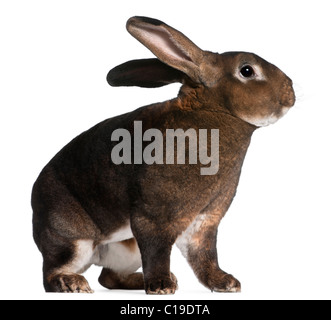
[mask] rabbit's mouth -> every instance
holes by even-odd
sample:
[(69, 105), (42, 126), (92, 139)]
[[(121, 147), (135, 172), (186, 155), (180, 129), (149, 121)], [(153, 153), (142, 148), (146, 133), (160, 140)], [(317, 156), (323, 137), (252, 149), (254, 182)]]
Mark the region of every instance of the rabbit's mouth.
[(287, 114), (291, 107), (283, 107), (280, 113), (277, 115), (272, 114), (267, 121), (263, 124), (260, 126), (267, 126), (275, 123)]
[(265, 127), (275, 123), (280, 119), (287, 114), (291, 107), (282, 107), (281, 111), (276, 114), (275, 112), (265, 117), (252, 117), (246, 116), (248, 117), (242, 116), (241, 119), (257, 127)]

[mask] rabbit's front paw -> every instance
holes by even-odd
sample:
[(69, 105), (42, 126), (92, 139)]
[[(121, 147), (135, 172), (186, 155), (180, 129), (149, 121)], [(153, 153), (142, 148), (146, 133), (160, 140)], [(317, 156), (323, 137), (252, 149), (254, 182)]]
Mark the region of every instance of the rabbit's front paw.
[(150, 279), (146, 280), (145, 285), (146, 293), (149, 294), (174, 294), (177, 289), (178, 289), (177, 280), (175, 276), (171, 273), (171, 277), (162, 279), (163, 278), (158, 278)]
[(241, 285), (239, 281), (231, 275), (229, 274), (224, 274), (222, 278), (218, 280), (218, 282), (213, 285), (211, 289), (216, 292), (241, 292)]

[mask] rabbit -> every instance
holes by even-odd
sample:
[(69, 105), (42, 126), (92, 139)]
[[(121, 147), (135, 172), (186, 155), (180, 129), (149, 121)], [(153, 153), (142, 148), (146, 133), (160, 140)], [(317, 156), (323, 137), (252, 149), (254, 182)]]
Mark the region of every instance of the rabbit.
[[(164, 102), (142, 107), (134, 111), (105, 120), (79, 135), (64, 147), (44, 168), (34, 184), (32, 192), (33, 224), (33, 237), (43, 257), (43, 284), (46, 292), (70, 292), (93, 293), (86, 279), (81, 274), (93, 264), (103, 267), (99, 280), (100, 284), (109, 289), (127, 289), (144, 290), (148, 294), (174, 294), (178, 287), (177, 279), (170, 269), (170, 257), (173, 245), (176, 244), (202, 284), (212, 292), (241, 292), (241, 284), (236, 278), (219, 267), (216, 242), (219, 223), (229, 208), (235, 196), (243, 162), (253, 134), (256, 129), (274, 123), (287, 113), (296, 101), (291, 79), (275, 66), (255, 54), (246, 52), (228, 52), (220, 54), (202, 50), (180, 32), (161, 21), (145, 17), (132, 17), (127, 22), (127, 31), (150, 50), (157, 58), (129, 61), (109, 71), (107, 81), (112, 86), (136, 86), (148, 88), (155, 88), (177, 82), (182, 84), (177, 97)], [(121, 163), (115, 164), (111, 155), (121, 139), (114, 139), (114, 133), (120, 130), (131, 135), (131, 142), (136, 140), (134, 133), (138, 124), (143, 132), (156, 128), (164, 138), (169, 129), (196, 130), (217, 130), (217, 171), (210, 174), (201, 174), (202, 163), (180, 163), (167, 164), (165, 152), (158, 163), (133, 162), (135, 147), (130, 143), (129, 155)], [(207, 143), (203, 147), (211, 154), (211, 144)], [(145, 140), (140, 143), (140, 148), (147, 145)], [(184, 144), (185, 152), (189, 152), (188, 144)], [(136, 272), (141, 266), (143, 272)]]

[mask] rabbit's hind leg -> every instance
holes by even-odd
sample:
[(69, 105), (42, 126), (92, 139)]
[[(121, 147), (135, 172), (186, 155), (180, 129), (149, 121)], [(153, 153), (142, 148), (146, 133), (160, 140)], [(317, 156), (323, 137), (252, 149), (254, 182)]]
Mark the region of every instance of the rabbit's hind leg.
[(99, 278), (99, 283), (103, 286), (109, 289), (123, 289), (140, 290), (144, 289), (144, 281), (142, 273), (135, 273), (142, 265), (140, 252), (135, 237), (121, 242), (111, 243), (99, 247), (99, 254), (100, 260), (98, 264), (104, 267)]
[(108, 289), (114, 289), (137, 290), (143, 290), (144, 288), (144, 283), (143, 274), (141, 273), (134, 273), (127, 275), (120, 274), (115, 272), (112, 270), (104, 267), (99, 278), (99, 283), (104, 287)]

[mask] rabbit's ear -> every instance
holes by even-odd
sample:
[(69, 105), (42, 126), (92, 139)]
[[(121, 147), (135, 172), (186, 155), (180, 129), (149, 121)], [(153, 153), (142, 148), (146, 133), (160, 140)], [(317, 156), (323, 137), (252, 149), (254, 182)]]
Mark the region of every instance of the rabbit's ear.
[(203, 79), (203, 75), (200, 69), (200, 66), (203, 61), (204, 55), (205, 52), (198, 47), (190, 40), (180, 32), (158, 20), (144, 17), (131, 17), (127, 23), (127, 29), (129, 33), (154, 53), (161, 61), (174, 68), (183, 72), (196, 83), (204, 82)]
[(109, 71), (107, 78), (108, 83), (112, 86), (136, 86), (150, 88), (154, 88), (163, 86), (171, 83), (178, 82), (182, 83), (185, 77), (186, 77), (184, 73), (165, 64), (157, 59), (144, 59), (138, 60), (129, 61), (118, 66)]

